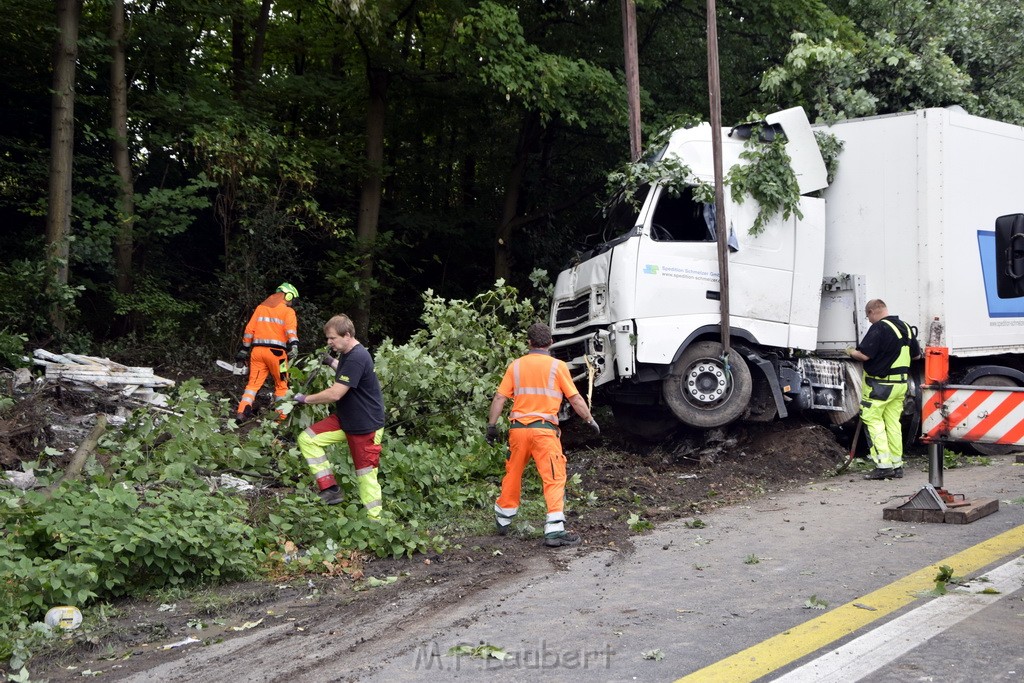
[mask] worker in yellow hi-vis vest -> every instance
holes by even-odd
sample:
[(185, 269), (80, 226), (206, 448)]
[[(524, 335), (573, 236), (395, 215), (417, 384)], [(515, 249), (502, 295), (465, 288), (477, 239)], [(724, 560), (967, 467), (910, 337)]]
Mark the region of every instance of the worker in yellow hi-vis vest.
[(871, 325), (858, 347), (846, 349), (848, 356), (865, 364), (861, 396), (861, 417), (870, 441), (870, 456), (876, 468), (864, 476), (866, 480), (879, 480), (903, 477), (903, 441), (900, 420), (907, 391), (911, 360), (923, 357), (915, 328), (888, 312), (885, 302), (880, 299), (872, 299), (866, 305), (866, 315)]

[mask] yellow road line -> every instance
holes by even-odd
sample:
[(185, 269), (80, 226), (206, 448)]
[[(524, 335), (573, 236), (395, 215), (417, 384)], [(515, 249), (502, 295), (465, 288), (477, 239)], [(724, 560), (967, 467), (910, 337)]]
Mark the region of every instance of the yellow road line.
[[(934, 588), (934, 579), (941, 565), (951, 566), (957, 576), (966, 576), (1010, 554), (1024, 550), (1024, 524), (926, 567), (875, 591), (708, 666), (679, 679), (675, 683), (750, 683), (832, 643), (918, 599), (919, 594)], [(855, 603), (875, 607), (875, 612), (856, 607)]]

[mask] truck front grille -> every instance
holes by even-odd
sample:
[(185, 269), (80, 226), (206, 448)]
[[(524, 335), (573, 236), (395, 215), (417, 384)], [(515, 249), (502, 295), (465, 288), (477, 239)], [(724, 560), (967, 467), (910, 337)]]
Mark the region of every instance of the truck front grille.
[(590, 295), (587, 293), (576, 298), (558, 303), (555, 313), (555, 323), (557, 328), (569, 327), (573, 327), (588, 321), (590, 309)]
[(562, 346), (553, 347), (550, 354), (555, 358), (568, 363), (574, 359), (582, 357), (586, 354), (586, 346), (584, 341), (579, 342)]

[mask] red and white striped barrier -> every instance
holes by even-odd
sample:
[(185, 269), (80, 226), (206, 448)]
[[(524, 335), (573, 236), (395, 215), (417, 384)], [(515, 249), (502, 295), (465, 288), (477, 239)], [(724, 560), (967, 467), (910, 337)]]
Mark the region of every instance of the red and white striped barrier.
[(1013, 445), (1024, 445), (1024, 388), (965, 386), (943, 384), (948, 377), (948, 349), (929, 346), (925, 353), (925, 383), (922, 387), (922, 413), (921, 426), (922, 440), (931, 443), (946, 441), (961, 441)]

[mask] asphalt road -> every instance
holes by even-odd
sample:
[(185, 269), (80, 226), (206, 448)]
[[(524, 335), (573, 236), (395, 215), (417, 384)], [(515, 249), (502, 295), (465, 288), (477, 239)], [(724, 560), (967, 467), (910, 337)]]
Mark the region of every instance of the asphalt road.
[[(573, 561), (568, 571), (512, 584), (452, 611), (442, 621), (406, 632), (407, 648), (385, 661), (351, 669), (322, 669), (308, 680), (341, 680), (351, 676), (363, 681), (471, 680), (485, 674), (490, 681), (738, 681), (1024, 681), (1024, 469), (1012, 456), (993, 458), (991, 465), (945, 471), (944, 488), (971, 501), (999, 499), (999, 511), (966, 525), (883, 521), (883, 508), (901, 504), (928, 483), (928, 473), (909, 471), (903, 480), (871, 483), (851, 474), (706, 515), (702, 529), (681, 522), (664, 525), (638, 541), (632, 554), (591, 553)], [(938, 598), (926, 595), (943, 563), (967, 583)], [(477, 654), (448, 654), (461, 645)], [(501, 658), (485, 657), (488, 645)]]
[[(1009, 456), (990, 459), (992, 464), (945, 471), (944, 488), (971, 501), (999, 500), (999, 511), (966, 525), (886, 522), (882, 509), (903, 503), (928, 483), (928, 472), (909, 470), (902, 481), (869, 482), (853, 474), (763, 497), (746, 505), (718, 509), (700, 518), (665, 524), (637, 539), (632, 552), (556, 550), (567, 561), (567, 571), (551, 571), (543, 560), (507, 581), (464, 597), (442, 613), (415, 602), (424, 595), (396, 593), (396, 601), (355, 620), (340, 614), (306, 631), (286, 622), (193, 650), (122, 679), (132, 681), (358, 681), (397, 683), (408, 681), (582, 681), (783, 681), (792, 682), (1024, 681), (1024, 467)], [(939, 598), (929, 595), (942, 564), (963, 582)]]

